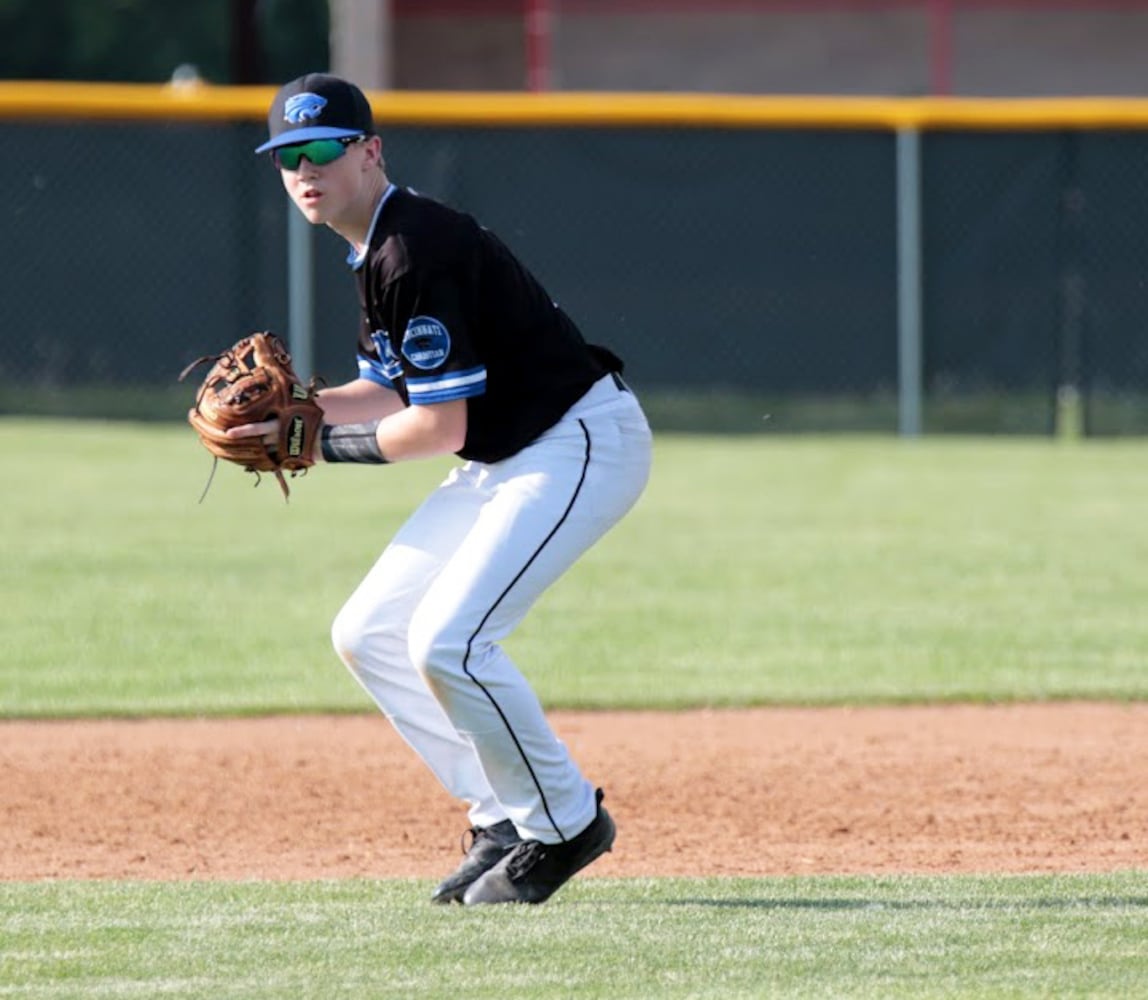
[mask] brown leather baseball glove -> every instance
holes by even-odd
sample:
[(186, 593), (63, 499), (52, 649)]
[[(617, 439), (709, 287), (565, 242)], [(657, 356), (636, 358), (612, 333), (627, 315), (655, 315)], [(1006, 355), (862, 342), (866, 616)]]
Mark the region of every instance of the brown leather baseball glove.
[[(187, 418), (208, 451), (257, 475), (268, 471), (276, 477), (286, 499), (290, 492), (283, 472), (295, 475), (314, 465), (313, 451), (324, 413), (315, 399), (317, 384), (315, 379), (305, 386), (294, 372), (291, 356), (280, 339), (272, 333), (262, 332), (247, 336), (219, 355), (202, 357), (186, 367), (180, 376), (180, 382), (201, 363), (214, 362), (198, 390), (194, 406)], [(229, 428), (272, 420), (278, 420), (277, 440), (271, 445), (261, 436), (230, 438), (225, 433)]]

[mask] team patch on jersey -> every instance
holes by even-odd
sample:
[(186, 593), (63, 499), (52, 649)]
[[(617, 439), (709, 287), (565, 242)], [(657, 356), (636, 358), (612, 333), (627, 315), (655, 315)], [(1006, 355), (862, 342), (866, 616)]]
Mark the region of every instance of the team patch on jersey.
[(449, 356), (451, 341), (447, 328), (437, 319), (427, 316), (416, 316), (411, 319), (404, 336), (401, 349), (403, 355), (412, 365), (422, 370), (431, 370), (441, 366)]
[(328, 103), (326, 99), (314, 93), (305, 92), (288, 98), (284, 107), (284, 120), (293, 124), (298, 124), (319, 117), (323, 109)]

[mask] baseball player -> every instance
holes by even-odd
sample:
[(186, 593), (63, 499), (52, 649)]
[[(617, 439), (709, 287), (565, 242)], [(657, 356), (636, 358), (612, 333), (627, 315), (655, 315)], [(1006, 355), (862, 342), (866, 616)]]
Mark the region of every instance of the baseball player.
[[(462, 461), (410, 516), (339, 612), (331, 630), (337, 654), (447, 791), (468, 805), (471, 840), (461, 864), (433, 893), (434, 902), (474, 904), (544, 901), (578, 871), (612, 848), (616, 829), (596, 790), (552, 731), (536, 695), (501, 645), (542, 593), (633, 506), (647, 483), (651, 458), (651, 433), (639, 403), (621, 378), (621, 362), (609, 350), (586, 344), (577, 327), (500, 240), (470, 217), (389, 181), (367, 98), (356, 85), (329, 74), (308, 74), (281, 87), (269, 110), (269, 138), (256, 152), (270, 152), (290, 199), (311, 223), (327, 225), (346, 239), (363, 315), (357, 343), (358, 378), (319, 393), (324, 423), (316, 445), (315, 461), (383, 464), (453, 453)], [(237, 427), (230, 434), (273, 436), (274, 421)]]

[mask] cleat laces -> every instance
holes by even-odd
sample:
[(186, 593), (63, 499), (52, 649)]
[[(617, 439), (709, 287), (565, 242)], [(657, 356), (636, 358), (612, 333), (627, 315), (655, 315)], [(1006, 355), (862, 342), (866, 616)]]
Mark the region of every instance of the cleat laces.
[(481, 837), (487, 834), (486, 829), (481, 827), (471, 827), (462, 833), (460, 840), (460, 850), (463, 855), (467, 855)]

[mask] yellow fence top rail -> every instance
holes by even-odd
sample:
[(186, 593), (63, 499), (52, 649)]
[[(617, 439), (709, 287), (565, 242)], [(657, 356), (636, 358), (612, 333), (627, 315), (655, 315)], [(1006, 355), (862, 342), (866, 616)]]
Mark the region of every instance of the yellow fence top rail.
[[(603, 93), (508, 93), (374, 91), (368, 92), (379, 124), (410, 125), (588, 127), (834, 128), (857, 129), (1148, 129), (1148, 99), (1111, 97), (1047, 99), (846, 97)], [(263, 120), (273, 95), (274, 87), (183, 86), (23, 81), (0, 81), (0, 120), (55, 120), (186, 121)]]

